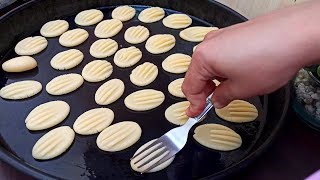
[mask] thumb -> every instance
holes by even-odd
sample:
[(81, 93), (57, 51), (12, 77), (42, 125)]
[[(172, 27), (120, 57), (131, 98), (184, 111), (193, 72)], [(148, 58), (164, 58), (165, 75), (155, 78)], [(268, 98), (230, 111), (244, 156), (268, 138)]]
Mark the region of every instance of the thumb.
[(225, 81), (224, 81), (217, 87), (216, 88), (213, 94), (212, 101), (214, 105), (215, 108), (220, 109), (226, 106), (232, 101), (238, 98), (238, 95), (236, 89), (237, 89), (232, 82), (233, 81), (227, 80)]

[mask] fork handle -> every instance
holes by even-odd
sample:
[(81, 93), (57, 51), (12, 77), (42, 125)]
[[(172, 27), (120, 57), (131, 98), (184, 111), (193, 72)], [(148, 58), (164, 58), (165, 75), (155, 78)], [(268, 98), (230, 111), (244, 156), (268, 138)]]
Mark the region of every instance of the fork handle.
[(197, 122), (201, 121), (212, 108), (213, 106), (211, 99), (212, 95), (211, 93), (206, 99), (206, 104), (205, 108), (199, 115), (194, 118)]

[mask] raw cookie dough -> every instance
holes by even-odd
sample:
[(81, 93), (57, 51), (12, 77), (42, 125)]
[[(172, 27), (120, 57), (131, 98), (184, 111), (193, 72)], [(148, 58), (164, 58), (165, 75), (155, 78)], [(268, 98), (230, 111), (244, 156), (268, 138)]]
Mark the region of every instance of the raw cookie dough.
[(40, 30), (40, 34), (45, 37), (55, 37), (59, 36), (63, 33), (68, 30), (69, 26), (68, 22), (64, 20), (52, 20), (54, 21), (50, 21), (44, 24)]
[(68, 47), (73, 47), (81, 44), (85, 41), (86, 41), (89, 36), (89, 35), (87, 31), (83, 29), (78, 28), (76, 29), (75, 29), (67, 31), (61, 35), (59, 39), (59, 43), (63, 46)]
[(101, 39), (96, 41), (91, 45), (90, 49), (90, 53), (93, 57), (98, 58), (103, 58), (108, 57), (112, 55), (117, 51), (118, 47), (118, 46), (117, 42), (111, 39)]
[(126, 107), (132, 110), (137, 111), (145, 111), (153, 109), (161, 105), (163, 102), (165, 98), (165, 95), (160, 91), (155, 90), (151, 89), (143, 89), (145, 90), (140, 90), (132, 93), (125, 98), (124, 102)]
[(53, 68), (59, 70), (67, 70), (75, 67), (81, 63), (84, 57), (83, 53), (80, 51), (76, 49), (72, 49), (64, 51), (63, 51), (57, 54), (51, 59), (50, 63)]
[(83, 69), (82, 71), (82, 75), (85, 80), (89, 82), (98, 82), (102, 81), (106, 79), (112, 74), (113, 70), (112, 64), (105, 60), (94, 60), (86, 65)]
[(33, 147), (32, 152), (32, 156), (36, 159), (42, 160), (46, 160), (54, 158), (60, 155), (64, 152), (70, 147), (74, 140), (75, 136), (75, 132), (68, 126), (62, 126), (52, 130), (45, 134), (37, 141)]
[[(150, 149), (139, 155), (130, 161), (131, 168), (135, 171), (139, 172), (143, 172), (144, 170), (149, 168), (150, 166), (154, 165), (157, 161), (163, 157), (163, 155), (150, 162), (143, 166), (139, 168), (138, 167), (153, 157), (159, 152), (163, 149), (157, 149), (158, 146), (156, 145), (150, 148)], [(150, 173), (159, 171), (169, 166), (173, 161), (175, 157), (174, 155), (173, 157), (172, 157), (163, 163), (155, 167), (146, 173)], [(134, 154), (135, 155), (141, 151), (143, 149), (148, 146), (152, 143), (158, 139), (154, 139), (141, 146)], [(153, 152), (141, 161), (135, 164), (135, 162), (146, 154), (150, 152), (151, 151), (155, 151)]]
[(157, 66), (149, 62), (146, 62), (142, 64), (133, 69), (130, 75), (130, 81), (134, 84), (138, 86), (144, 86), (148, 85), (153, 82), (156, 78), (158, 74), (158, 70)]
[(144, 42), (148, 38), (150, 34), (149, 30), (145, 27), (140, 25), (136, 26), (133, 26), (129, 28), (125, 31), (124, 38), (128, 43), (134, 44), (138, 44)]
[(208, 148), (221, 151), (230, 151), (238, 148), (241, 146), (242, 142), (241, 136), (231, 129), (225, 126), (217, 124), (205, 124), (197, 127), (194, 132), (195, 133), (193, 136), (196, 141), (202, 145)]
[(168, 121), (174, 124), (178, 125), (182, 125), (186, 123), (189, 117), (187, 116), (185, 112), (188, 107), (189, 107), (190, 103), (187, 101), (183, 101), (174, 104), (168, 107), (165, 112), (165, 116)]
[(69, 73), (71, 74), (66, 74), (58, 76), (52, 79), (46, 86), (46, 90), (49, 94), (54, 95), (60, 95), (67, 94), (74, 91), (80, 87), (83, 83), (84, 80), (83, 79), (81, 75), (73, 73)]
[(185, 98), (185, 96), (182, 91), (182, 84), (184, 80), (184, 78), (180, 78), (178, 79), (177, 79), (171, 82), (168, 86), (168, 90), (171, 95), (182, 98)]
[(48, 41), (44, 37), (40, 36), (35, 36), (33, 37), (28, 37), (24, 39), (17, 43), (16, 47), (15, 45), (15, 50), (16, 54), (21, 55), (34, 55), (39, 53), (44, 50), (47, 46), (48, 45)]
[(63, 121), (68, 115), (70, 111), (70, 107), (66, 102), (58, 100), (54, 101), (52, 101), (41, 104), (34, 108), (28, 115), (25, 120), (26, 126), (29, 130), (41, 130), (53, 127)]
[(187, 41), (194, 42), (199, 42), (203, 41), (203, 40), (207, 33), (214, 30), (218, 30), (218, 28), (216, 27), (208, 27), (197, 26), (193, 27), (190, 27), (186, 29), (185, 29), (179, 33), (179, 36), (183, 39)]
[(2, 69), (7, 72), (22, 72), (30, 70), (35, 68), (36, 66), (37, 68), (37, 63), (35, 59), (29, 56), (19, 56), (21, 57), (16, 57), (6, 61), (2, 64)]
[(125, 5), (124, 6), (120, 6), (116, 8), (112, 11), (112, 15), (111, 13), (113, 19), (118, 19), (123, 22), (126, 21), (127, 21), (131, 19), (135, 16), (136, 10), (133, 8), (129, 6)]
[(142, 52), (137, 48), (133, 46), (130, 47), (121, 49), (115, 54), (114, 59), (114, 63), (119, 67), (125, 68), (128, 67), (135, 65), (142, 57)]
[(175, 45), (175, 43), (176, 41), (174, 36), (169, 34), (157, 34), (159, 35), (154, 35), (149, 38), (146, 43), (145, 47), (147, 50), (149, 52), (153, 54), (159, 54), (167, 52), (172, 49)]
[(97, 145), (101, 150), (110, 152), (114, 152), (123, 150), (131, 146), (137, 142), (140, 139), (142, 131), (140, 127), (136, 122), (128, 121), (122, 121), (124, 122), (117, 123), (110, 126), (103, 130), (98, 136), (96, 141)]
[(114, 118), (114, 113), (111, 109), (107, 108), (96, 108), (87, 111), (80, 115), (76, 120), (73, 125), (73, 128), (76, 133), (83, 135), (90, 135), (95, 134), (100, 132), (109, 126), (112, 122)]
[(177, 74), (181, 73), (185, 73), (188, 69), (189, 66), (191, 62), (191, 57), (187, 55), (179, 53), (177, 53), (169, 56), (162, 62), (162, 66), (164, 70), (168, 72)]
[(75, 23), (81, 26), (88, 26), (93, 25), (99, 22), (103, 19), (104, 15), (103, 14), (100, 10), (94, 9), (88, 9), (90, 10), (86, 10), (82, 11), (76, 15), (75, 19)]
[(25, 81), (21, 81), (13, 83), (12, 83), (4, 87), (0, 90), (0, 96), (5, 99), (9, 99), (13, 100), (24, 99), (30, 97), (31, 97), (37, 94), (42, 90), (42, 86), (41, 83), (33, 80), (23, 80)]
[(123, 27), (123, 25), (121, 21), (117, 19), (108, 19), (110, 20), (105, 20), (99, 23), (96, 27), (94, 33), (96, 37), (101, 38), (108, 38), (112, 37), (116, 35), (120, 32)]
[(165, 15), (165, 13), (163, 9), (159, 7), (150, 7), (145, 9), (139, 14), (138, 19), (142, 22), (147, 23), (151, 23), (161, 20)]
[(172, 14), (163, 19), (163, 21), (162, 21), (164, 25), (165, 26), (169, 28), (176, 29), (180, 29), (185, 28), (191, 25), (192, 24), (192, 20), (188, 15), (184, 14)]
[(120, 98), (124, 92), (125, 86), (123, 82), (119, 79), (113, 79), (106, 82), (99, 87), (95, 94), (95, 100), (97, 104), (102, 105), (106, 105), (110, 104), (114, 102)]
[(258, 111), (256, 107), (248, 102), (241, 100), (234, 100), (225, 107), (221, 109), (215, 109), (217, 115), (224, 120), (236, 123), (241, 123), (250, 122), (254, 120), (258, 117)]

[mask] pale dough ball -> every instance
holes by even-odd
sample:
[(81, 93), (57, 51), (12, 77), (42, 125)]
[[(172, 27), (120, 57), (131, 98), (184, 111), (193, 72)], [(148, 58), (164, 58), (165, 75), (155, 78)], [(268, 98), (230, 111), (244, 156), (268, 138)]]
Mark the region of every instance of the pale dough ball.
[(111, 13), (113, 19), (118, 19), (123, 22), (126, 21), (127, 21), (131, 19), (135, 16), (136, 10), (133, 8), (129, 6), (125, 5), (126, 6), (120, 6), (116, 8), (112, 11), (112, 15)]
[(80, 87), (83, 83), (84, 80), (83, 79), (81, 75), (73, 73), (69, 73), (71, 74), (66, 74), (58, 76), (52, 79), (46, 86), (46, 90), (49, 94), (54, 95), (62, 95), (67, 94), (74, 91)]
[(175, 43), (176, 41), (174, 36), (169, 34), (157, 34), (159, 35), (154, 35), (149, 38), (146, 43), (145, 47), (147, 50), (149, 52), (153, 54), (159, 54), (167, 52), (172, 49), (175, 45)]
[(99, 22), (103, 19), (104, 15), (103, 14), (100, 10), (94, 9), (91, 9), (82, 11), (80, 13), (79, 12), (75, 18), (75, 23), (81, 26), (88, 26), (93, 25)]
[(17, 100), (22, 99), (28, 98), (33, 96), (37, 94), (42, 90), (42, 86), (41, 83), (33, 80), (25, 80), (23, 81), (15, 82), (8, 85), (4, 87), (0, 90), (0, 96), (5, 99)]
[(68, 115), (70, 111), (70, 107), (66, 102), (57, 100), (58, 101), (52, 101), (41, 104), (34, 108), (28, 115), (25, 120), (26, 126), (29, 130), (41, 130), (53, 127), (63, 121)]
[(147, 62), (146, 62), (142, 64), (133, 69), (130, 75), (130, 81), (134, 84), (138, 86), (145, 86), (153, 82), (156, 78), (158, 74), (158, 70), (157, 66), (151, 63)]
[(133, 26), (129, 28), (125, 31), (124, 38), (128, 43), (134, 44), (138, 44), (143, 42), (148, 39), (148, 38), (150, 34), (149, 30), (146, 27), (138, 25), (139, 26)]
[(163, 23), (166, 27), (174, 29), (180, 29), (185, 28), (191, 25), (192, 24), (192, 20), (188, 15), (184, 14), (172, 14), (163, 19)]
[(63, 46), (68, 47), (72, 47), (77, 46), (81, 44), (85, 41), (86, 41), (89, 36), (89, 34), (86, 30), (78, 28), (76, 29), (75, 29), (67, 31), (61, 35), (59, 39), (59, 43)]
[(176, 125), (182, 125), (186, 123), (189, 118), (186, 114), (186, 111), (190, 104), (188, 101), (183, 101), (174, 104), (168, 107), (165, 112), (165, 116), (168, 121)]
[(107, 38), (112, 37), (116, 35), (120, 32), (123, 27), (123, 25), (121, 21), (117, 19), (111, 19), (109, 20), (105, 20), (99, 23), (96, 27), (94, 33), (96, 37), (103, 38)]
[(67, 31), (69, 27), (69, 23), (67, 21), (63, 20), (52, 20), (54, 21), (50, 21), (44, 24), (40, 30), (40, 34), (45, 37), (56, 37), (61, 35), (62, 34), (66, 31)]
[(35, 36), (33, 37), (28, 37), (24, 39), (17, 43), (16, 47), (15, 45), (15, 50), (16, 54), (21, 55), (34, 55), (39, 53), (44, 50), (47, 46), (48, 45), (48, 41), (44, 37), (40, 36)]
[(113, 70), (112, 64), (105, 60), (94, 60), (86, 65), (83, 69), (82, 71), (82, 75), (85, 80), (89, 82), (98, 82), (102, 81), (106, 79), (112, 74)]
[(95, 94), (95, 100), (97, 104), (102, 105), (106, 105), (110, 104), (114, 102), (120, 98), (124, 92), (125, 86), (123, 82), (119, 79), (113, 79), (108, 81), (99, 87)]
[(162, 8), (158, 7), (152, 7), (145, 9), (139, 14), (138, 18), (141, 22), (148, 23), (152, 23), (160, 20), (165, 16), (165, 12)]
[(91, 45), (90, 49), (90, 53), (93, 57), (98, 58), (103, 58), (111, 56), (117, 51), (118, 47), (118, 46), (117, 42), (111, 39), (101, 39), (96, 41)]
[(80, 51), (76, 49), (71, 49), (59, 53), (54, 56), (51, 60), (50, 63), (53, 68), (59, 70), (67, 70), (75, 67), (81, 63), (84, 57), (83, 53)]
[(140, 90), (132, 93), (125, 98), (124, 102), (126, 107), (132, 110), (137, 111), (145, 111), (153, 109), (159, 106), (163, 103), (165, 99), (165, 95), (160, 91), (155, 90), (151, 89), (143, 89), (145, 90)]
[(216, 27), (208, 27), (196, 26), (194, 27), (190, 27), (186, 29), (185, 29), (179, 33), (179, 36), (183, 39), (187, 41), (194, 42), (199, 42), (203, 41), (204, 37), (211, 31), (218, 30), (218, 28)]
[(168, 86), (168, 90), (170, 94), (177, 97), (183, 98), (187, 97), (183, 94), (182, 90), (182, 86), (184, 79), (185, 78), (181, 78), (177, 79), (171, 82)]
[(2, 69), (7, 72), (24, 72), (35, 68), (36, 66), (37, 68), (37, 63), (35, 59), (29, 56), (19, 56), (21, 57), (16, 57), (6, 61), (2, 64)]
[(191, 62), (191, 57), (187, 55), (179, 53), (177, 53), (169, 56), (162, 62), (162, 66), (165, 71), (176, 74), (183, 73), (185, 73), (188, 69)]
[(142, 57), (142, 52), (137, 48), (133, 46), (130, 47), (121, 49), (115, 54), (114, 59), (114, 63), (119, 67), (125, 68), (128, 67), (135, 65)]

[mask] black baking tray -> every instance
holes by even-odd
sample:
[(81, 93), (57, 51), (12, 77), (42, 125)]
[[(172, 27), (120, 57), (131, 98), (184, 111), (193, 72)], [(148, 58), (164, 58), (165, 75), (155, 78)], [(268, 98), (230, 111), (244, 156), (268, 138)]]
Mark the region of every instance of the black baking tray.
[[(259, 118), (254, 122), (242, 124), (229, 123), (218, 118), (213, 109), (202, 123), (217, 123), (225, 125), (233, 129), (242, 136), (243, 144), (239, 149), (228, 152), (220, 152), (208, 149), (195, 142), (192, 136), (192, 128), (187, 145), (176, 157), (173, 163), (166, 169), (156, 173), (142, 175), (131, 170), (129, 163), (129, 159), (140, 146), (150, 140), (158, 137), (175, 126), (167, 121), (164, 116), (165, 109), (172, 104), (185, 99), (172, 97), (168, 92), (167, 87), (172, 80), (185, 76), (184, 74), (176, 75), (165, 72), (161, 66), (162, 61), (169, 55), (173, 53), (183, 53), (192, 55), (192, 48), (197, 44), (182, 40), (178, 35), (180, 30), (165, 28), (160, 21), (152, 24), (145, 24), (138, 21), (136, 15), (134, 19), (124, 23), (124, 27), (119, 34), (112, 38), (118, 42), (119, 48), (132, 46), (123, 40), (123, 35), (126, 29), (131, 26), (141, 24), (147, 27), (151, 34), (169, 33), (174, 35), (177, 41), (176, 46), (168, 52), (160, 55), (153, 55), (147, 52), (144, 47), (145, 43), (135, 45), (144, 53), (141, 61), (133, 67), (122, 69), (114, 65), (112, 56), (105, 59), (112, 63), (114, 70), (111, 76), (105, 81), (98, 83), (91, 83), (85, 82), (81, 88), (74, 92), (63, 96), (49, 96), (44, 89), (37, 95), (29, 99), (17, 101), (0, 100), (0, 158), (23, 172), (40, 179), (184, 179), (198, 179), (205, 178), (216, 179), (225, 177), (245, 167), (260, 154), (270, 143), (283, 123), (289, 101), (289, 88), (285, 87), (269, 95), (247, 99), (252, 103), (256, 105), (259, 111)], [(87, 136), (76, 135), (75, 141), (66, 153), (52, 160), (46, 161), (37, 161), (32, 158), (31, 151), (33, 145), (47, 130), (32, 132), (25, 128), (24, 120), (30, 111), (36, 106), (47, 101), (60, 99), (68, 102), (72, 109), (66, 120), (56, 126), (67, 125), (72, 126), (76, 118), (84, 112), (92, 108), (101, 107), (94, 102), (94, 93), (101, 84), (112, 78), (118, 78), (125, 82), (126, 88), (123, 96), (113, 104), (106, 106), (115, 112), (115, 123), (125, 120), (131, 120), (137, 122), (142, 128), (142, 137), (136, 144), (126, 150), (114, 153), (104, 152), (98, 149), (95, 143), (97, 135)], [(16, 56), (13, 50), (14, 45), (20, 40), (31, 35), (39, 35), (39, 30), (45, 22), (56, 19), (66, 19), (70, 25), (69, 29), (77, 28), (73, 21), (76, 14), (82, 10), (92, 8), (97, 8), (102, 10), (106, 19), (110, 18), (112, 10), (118, 5), (130, 4), (139, 12), (148, 6), (159, 6), (165, 8), (167, 15), (178, 11), (190, 15), (193, 19), (193, 25), (214, 26), (221, 28), (245, 21), (246, 19), (232, 10), (216, 2), (203, 0), (195, 1), (95, 1), (34, 0), (22, 5), (0, 18), (0, 40), (1, 64), (6, 60)], [(44, 87), (50, 80), (58, 75), (68, 73), (79, 73), (87, 63), (95, 59), (89, 53), (89, 47), (97, 39), (93, 34), (94, 26), (79, 27), (85, 29), (91, 34), (84, 43), (76, 47), (84, 53), (84, 60), (78, 67), (65, 71), (58, 71), (51, 68), (49, 61), (55, 54), (69, 48), (62, 47), (58, 42), (58, 38), (48, 38), (49, 45), (46, 50), (34, 56), (38, 63), (38, 68), (24, 73), (15, 74), (0, 72), (0, 88), (9, 83), (26, 79), (38, 80)], [(139, 113), (128, 110), (123, 104), (123, 100), (129, 93), (146, 88), (150, 88), (163, 91), (166, 96), (164, 103), (156, 109)], [(160, 70), (156, 81), (145, 87), (134, 86), (129, 79), (129, 75), (132, 69), (146, 61), (156, 64)]]

